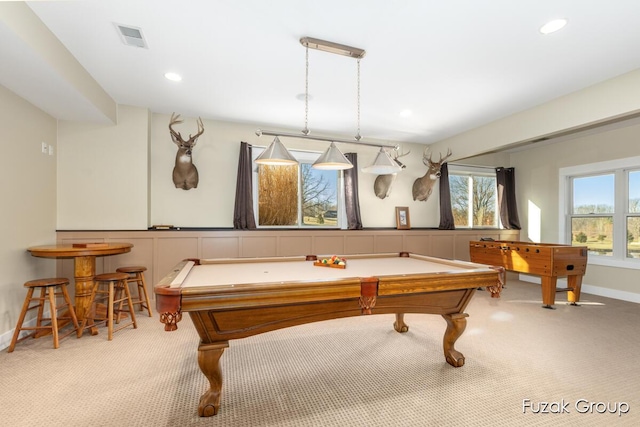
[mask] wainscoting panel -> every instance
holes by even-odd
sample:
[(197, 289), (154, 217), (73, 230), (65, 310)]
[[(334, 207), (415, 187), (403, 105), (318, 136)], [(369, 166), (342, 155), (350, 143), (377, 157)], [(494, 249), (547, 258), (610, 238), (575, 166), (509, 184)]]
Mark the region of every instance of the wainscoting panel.
[(278, 246), (279, 246), (278, 255), (281, 256), (287, 256), (306, 255), (315, 254), (313, 250), (313, 237), (308, 235), (302, 236), (288, 236), (280, 236)]
[[(147, 280), (150, 287), (162, 278), (180, 261), (187, 258), (266, 257), (316, 254), (317, 255), (398, 252), (404, 251), (450, 259), (469, 260), (468, 241), (490, 236), (496, 240), (519, 240), (519, 230), (448, 230), (426, 229), (398, 230), (390, 229), (376, 230), (304, 230), (188, 230), (90, 231), (57, 231), (57, 242), (63, 244), (97, 242), (128, 242), (134, 245), (130, 253), (96, 258), (96, 273), (112, 271), (123, 265), (143, 265), (147, 267)], [(57, 274), (70, 279), (74, 276), (73, 259), (57, 260)]]
[(202, 245), (201, 258), (236, 258), (240, 257), (240, 237), (236, 236), (228, 237), (224, 237), (202, 237)]
[(428, 235), (423, 233), (417, 233), (413, 234), (404, 234), (404, 248), (403, 250), (408, 252), (432, 256), (431, 247), (431, 239), (432, 235)]
[(400, 235), (376, 235), (375, 238), (374, 253), (399, 252), (403, 251), (404, 245), (404, 236)]
[[(171, 270), (172, 267), (182, 260), (188, 258), (199, 258), (200, 254), (197, 236), (189, 237), (177, 237), (171, 238), (169, 233), (165, 232), (155, 241), (154, 260), (154, 269), (156, 273), (154, 277), (158, 280)], [(137, 251), (136, 246), (131, 251)]]
[(328, 234), (324, 236), (322, 235), (313, 235), (313, 253), (318, 254), (346, 254), (344, 237), (341, 236)]
[(362, 254), (373, 253), (375, 252), (374, 235), (370, 234), (371, 235), (348, 234), (345, 238), (345, 255), (352, 254)]
[(455, 258), (455, 251), (457, 240), (456, 236), (450, 230), (446, 234), (433, 236), (431, 238), (431, 248), (430, 255), (435, 257), (451, 259)]
[(241, 237), (241, 248), (240, 253), (243, 258), (247, 257), (251, 258), (258, 257), (269, 257), (278, 255), (278, 236), (274, 234), (267, 236), (262, 236), (258, 235), (254, 236), (248, 235)]

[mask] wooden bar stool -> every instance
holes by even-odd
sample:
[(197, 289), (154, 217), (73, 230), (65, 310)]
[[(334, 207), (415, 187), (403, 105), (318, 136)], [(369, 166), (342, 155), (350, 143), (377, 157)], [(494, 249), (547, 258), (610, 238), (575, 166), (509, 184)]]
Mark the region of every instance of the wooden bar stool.
[(134, 305), (140, 305), (139, 311), (143, 311), (146, 307), (149, 317), (152, 317), (152, 311), (146, 287), (144, 272), (148, 269), (143, 266), (125, 266), (117, 268), (116, 272), (127, 273), (129, 276), (126, 283), (135, 283), (137, 286), (137, 299), (132, 300)]
[[(92, 306), (92, 310), (86, 319), (82, 321), (81, 331), (89, 327), (93, 327), (96, 320), (100, 322), (105, 321), (108, 329), (108, 340), (112, 340), (113, 333), (126, 327), (131, 325), (135, 328), (137, 328), (133, 304), (127, 282), (128, 274), (116, 272), (101, 274), (94, 277), (94, 285), (91, 296)], [(127, 312), (131, 317), (131, 321), (120, 325), (114, 329), (114, 315), (117, 311), (119, 317), (121, 311)], [(99, 303), (106, 304), (106, 314), (103, 316), (97, 313)], [(129, 310), (122, 310), (122, 306), (125, 301)]]
[[(54, 349), (59, 348), (59, 341), (70, 334), (75, 331), (78, 338), (81, 336), (81, 330), (70, 298), (67, 289), (70, 280), (66, 278), (47, 278), (45, 279), (39, 279), (26, 282), (23, 286), (28, 289), (27, 293), (12, 340), (8, 349), (9, 353), (13, 352), (15, 347), (16, 343), (30, 337), (37, 337), (42, 335), (42, 332), (50, 331), (53, 336), (53, 343)], [(30, 327), (23, 326), (24, 319), (28, 311), (38, 308), (36, 322), (36, 326)], [(59, 331), (68, 324), (70, 320), (74, 328), (67, 332), (61, 335)], [(45, 318), (44, 315), (45, 302), (49, 302), (50, 317)], [(20, 331), (34, 331), (29, 334), (19, 339)], [(40, 289), (40, 297), (34, 297), (33, 295), (36, 289)], [(64, 302), (58, 306), (56, 299), (62, 297)], [(58, 311), (67, 309), (66, 313), (62, 315), (58, 315)], [(32, 301), (37, 301), (37, 305), (31, 305)], [(48, 321), (51, 323), (45, 325), (44, 321)]]

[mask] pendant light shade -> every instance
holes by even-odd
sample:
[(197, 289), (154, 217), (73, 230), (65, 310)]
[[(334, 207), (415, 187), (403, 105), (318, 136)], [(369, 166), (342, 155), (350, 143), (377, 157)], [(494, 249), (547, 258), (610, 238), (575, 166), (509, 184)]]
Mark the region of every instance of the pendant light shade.
[(376, 174), (380, 175), (396, 173), (400, 172), (402, 169), (389, 155), (383, 148), (381, 148), (373, 164), (362, 169), (362, 172)]
[(289, 152), (281, 142), (277, 136), (276, 136), (271, 144), (257, 157), (255, 161), (257, 164), (272, 165), (294, 165), (299, 163)]
[(316, 161), (312, 166), (312, 167), (316, 169), (329, 170), (343, 170), (352, 168), (353, 164), (344, 156), (332, 141), (329, 147)]

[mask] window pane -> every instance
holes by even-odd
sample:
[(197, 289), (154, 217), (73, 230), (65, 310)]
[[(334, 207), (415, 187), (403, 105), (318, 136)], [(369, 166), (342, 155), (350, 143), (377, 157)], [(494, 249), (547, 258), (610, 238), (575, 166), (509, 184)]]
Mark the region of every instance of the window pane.
[(469, 220), (469, 176), (455, 175), (450, 174), (449, 179), (451, 199), (453, 217), (455, 226), (462, 227), (470, 227)]
[(573, 179), (573, 214), (614, 213), (614, 174), (605, 175), (593, 176)]
[(588, 217), (574, 217), (571, 221), (572, 245), (576, 246), (587, 246), (590, 254), (597, 255), (612, 256), (613, 244), (613, 217), (609, 216), (592, 216)]
[(627, 257), (640, 258), (640, 217), (629, 217), (627, 220)]
[(298, 221), (298, 166), (280, 166), (258, 165), (258, 224), (262, 226), (288, 226), (297, 225)]
[(497, 226), (496, 221), (496, 192), (497, 186), (495, 177), (489, 177), (473, 176), (473, 192), (472, 196), (473, 202), (473, 225), (482, 227), (493, 226)]
[(338, 171), (313, 169), (311, 164), (305, 163), (301, 165), (302, 174), (301, 179), (302, 195), (303, 225), (310, 226), (338, 226), (338, 203), (337, 192)]
[(640, 171), (629, 172), (629, 196), (629, 213), (640, 213)]

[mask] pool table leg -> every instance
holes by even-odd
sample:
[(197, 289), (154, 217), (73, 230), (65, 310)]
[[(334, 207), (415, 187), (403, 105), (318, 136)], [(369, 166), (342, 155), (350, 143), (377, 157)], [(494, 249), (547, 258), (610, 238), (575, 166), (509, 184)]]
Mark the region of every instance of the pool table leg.
[(228, 341), (211, 344), (200, 343), (198, 350), (198, 363), (201, 370), (210, 382), (210, 388), (201, 397), (199, 402), (198, 411), (199, 416), (204, 417), (209, 417), (217, 414), (220, 404), (220, 400), (222, 385), (222, 373), (220, 367), (219, 361), (224, 351), (228, 346)]
[(402, 333), (408, 332), (409, 328), (407, 324), (404, 321), (404, 313), (396, 313), (396, 320), (394, 323), (394, 328), (397, 332)]
[(457, 340), (465, 330), (467, 321), (468, 314), (464, 313), (455, 313), (453, 314), (443, 314), (442, 317), (447, 321), (447, 328), (444, 335), (443, 344), (444, 353), (447, 363), (455, 367), (460, 367), (464, 365), (465, 361), (463, 354), (454, 349), (454, 345)]

